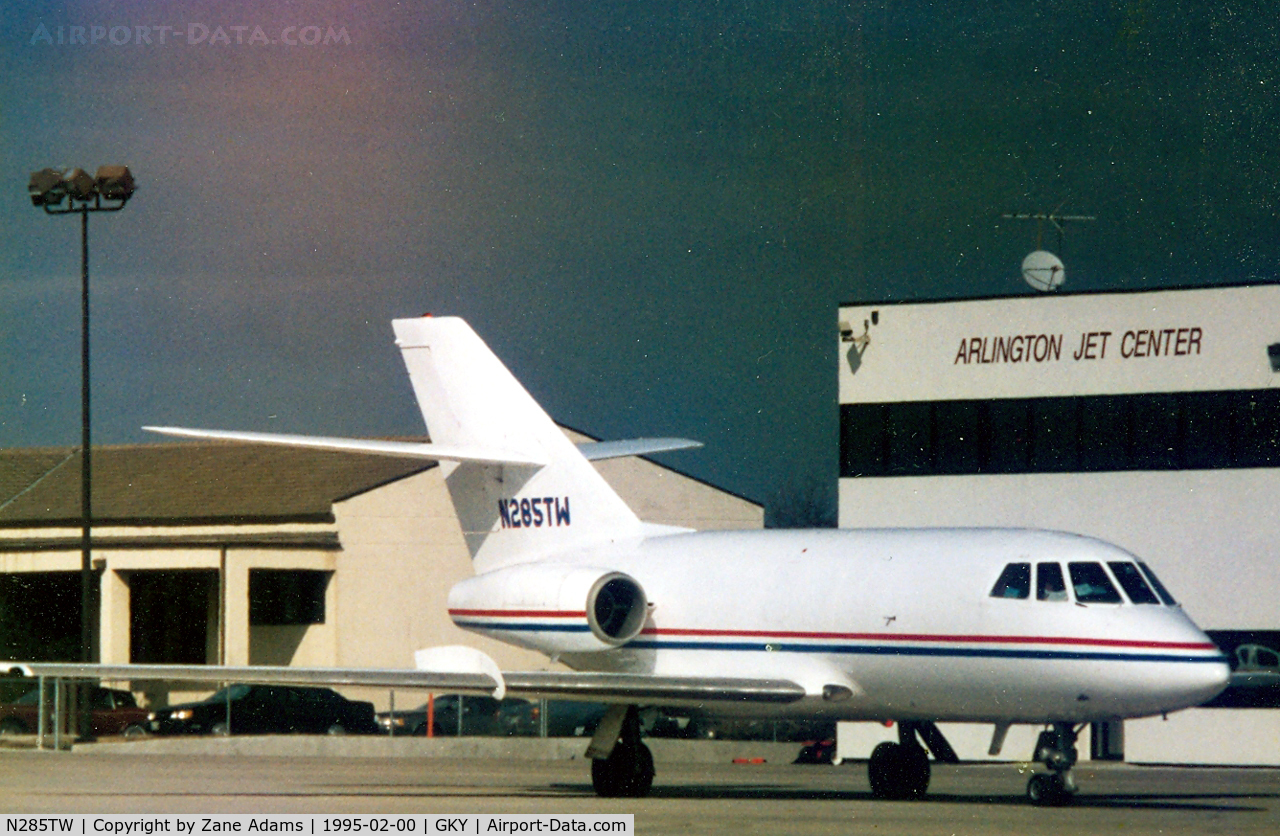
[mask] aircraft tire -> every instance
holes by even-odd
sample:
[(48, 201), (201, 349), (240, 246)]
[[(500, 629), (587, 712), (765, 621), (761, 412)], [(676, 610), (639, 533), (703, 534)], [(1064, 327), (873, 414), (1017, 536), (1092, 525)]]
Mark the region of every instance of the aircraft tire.
[(868, 764), (868, 773), (872, 794), (877, 798), (891, 800), (911, 800), (923, 798), (927, 792), (931, 771), (927, 753), (919, 746), (885, 742), (878, 745), (873, 751)]
[(1037, 773), (1029, 779), (1027, 787), (1027, 798), (1034, 806), (1062, 806), (1068, 803), (1072, 797), (1066, 790), (1061, 776), (1055, 773)]
[(630, 745), (618, 743), (608, 758), (592, 760), (592, 784), (597, 794), (602, 797), (621, 797), (638, 798), (647, 795), (652, 785), (655, 773), (654, 763), (651, 752), (645, 744), (638, 742)]

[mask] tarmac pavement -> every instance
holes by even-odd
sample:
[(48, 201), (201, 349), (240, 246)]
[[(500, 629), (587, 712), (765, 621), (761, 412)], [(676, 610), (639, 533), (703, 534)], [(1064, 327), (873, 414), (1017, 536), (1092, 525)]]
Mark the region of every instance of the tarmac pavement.
[[(214, 749), (199, 753), (156, 752), (135, 744), (103, 742), (64, 752), (7, 749), (0, 751), (0, 813), (633, 813), (638, 833), (705, 834), (830, 834), (834, 833), (1019, 834), (1047, 831), (1057, 834), (1280, 833), (1280, 770), (1251, 768), (1134, 767), (1121, 764), (1083, 764), (1076, 769), (1082, 792), (1069, 808), (1033, 808), (1024, 801), (1027, 767), (1016, 764), (936, 765), (929, 797), (918, 802), (883, 802), (870, 798), (864, 762), (835, 766), (799, 766), (766, 758), (764, 763), (732, 763), (716, 754), (699, 763), (655, 747), (658, 773), (652, 794), (644, 799), (598, 799), (591, 790), (588, 763), (580, 758), (491, 757), (345, 756), (318, 754), (246, 754)], [(282, 748), (305, 748), (303, 738), (270, 740)]]

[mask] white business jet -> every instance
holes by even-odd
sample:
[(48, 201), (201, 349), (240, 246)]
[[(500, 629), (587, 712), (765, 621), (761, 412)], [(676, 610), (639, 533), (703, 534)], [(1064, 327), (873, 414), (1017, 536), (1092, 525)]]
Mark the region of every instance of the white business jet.
[(1228, 661), (1175, 602), (1147, 565), (1115, 546), (1082, 536), (1031, 530), (991, 529), (692, 531), (642, 523), (599, 475), (589, 460), (693, 447), (679, 438), (574, 445), (465, 322), (457, 318), (397, 319), (393, 327), (432, 441), (424, 444), (155, 427), (165, 434), (440, 460), (476, 574), (453, 587), (448, 614), (462, 628), (543, 653), (572, 671), (506, 672), (478, 651), (454, 647), (418, 652), (415, 670), (317, 669), (200, 666), (31, 664), (27, 670), (46, 675), (379, 685), (484, 694), (595, 700), (612, 705), (589, 746), (594, 789), (603, 796), (643, 796), (654, 781), (653, 759), (642, 739), (638, 711), (645, 706), (681, 707), (726, 716), (898, 721), (899, 743), (883, 743), (873, 751), (868, 769), (873, 794), (887, 798), (919, 798), (928, 790), (930, 759), (955, 759), (934, 723), (941, 720), (993, 724), (992, 754), (998, 753), (1010, 724), (1044, 724), (1034, 758), (1049, 770), (1030, 778), (1027, 794), (1036, 804), (1062, 804), (1074, 794), (1075, 737), (1084, 724), (1170, 712), (1203, 703), (1227, 685)]

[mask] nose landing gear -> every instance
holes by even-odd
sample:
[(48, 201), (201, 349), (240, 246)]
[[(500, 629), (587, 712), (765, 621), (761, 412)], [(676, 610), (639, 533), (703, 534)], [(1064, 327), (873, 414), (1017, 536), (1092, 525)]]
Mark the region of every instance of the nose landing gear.
[(1066, 722), (1054, 722), (1054, 729), (1041, 732), (1035, 749), (1034, 761), (1044, 763), (1051, 772), (1034, 774), (1028, 781), (1027, 796), (1031, 803), (1038, 806), (1061, 806), (1069, 803), (1078, 790), (1070, 770), (1079, 758), (1075, 747), (1078, 731), (1073, 724)]

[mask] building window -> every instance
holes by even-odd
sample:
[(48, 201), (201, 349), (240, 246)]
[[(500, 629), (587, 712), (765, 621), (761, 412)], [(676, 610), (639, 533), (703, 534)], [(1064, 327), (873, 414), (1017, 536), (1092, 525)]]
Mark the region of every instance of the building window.
[[(1030, 469), (1035, 472), (1070, 472), (1079, 469), (1082, 449), (1089, 449), (1090, 445), (1080, 444), (1082, 431), (1088, 432), (1087, 424), (1081, 427), (1080, 405), (1071, 398), (1036, 399), (1031, 404), (1031, 436), (1029, 444)], [(1097, 418), (1099, 413), (1086, 413), (1085, 418)], [(1090, 432), (1087, 437), (1093, 439), (1100, 437)], [(1009, 443), (1001, 438), (1000, 443)]]
[[(82, 658), (80, 627), (81, 600), (80, 577), (78, 572), (16, 572), (0, 575), (0, 651), (5, 659), (28, 659), (34, 661), (74, 661)], [(96, 583), (91, 590), (99, 589)]]
[(1025, 400), (997, 400), (980, 404), (985, 420), (983, 424), (986, 431), (979, 436), (980, 449), (977, 457), (981, 463), (979, 470), (954, 472), (1010, 473), (1026, 473), (1030, 466), (1031, 442), (1031, 414), (1030, 403)]
[(888, 454), (887, 471), (895, 475), (928, 473), (931, 468), (931, 461), (934, 442), (930, 403), (898, 403), (889, 405), (888, 416)]
[(983, 446), (980, 438), (985, 426), (983, 405), (976, 402), (959, 402), (949, 410), (949, 420), (936, 422), (936, 445), (935, 450), (938, 471), (946, 473), (967, 473), (979, 472), (982, 467), (981, 453)]
[(218, 581), (217, 573), (212, 570), (149, 570), (130, 572), (128, 576), (130, 603), (130, 662), (137, 664), (208, 664), (216, 657), (216, 612)]
[(881, 404), (871, 404), (852, 412), (842, 412), (840, 450), (842, 475), (875, 476), (884, 475), (884, 464), (887, 457), (885, 428), (887, 407)]
[(1134, 401), (1131, 410), (1131, 445), (1130, 454), (1134, 466), (1138, 469), (1162, 470), (1180, 468), (1181, 460), (1187, 448), (1184, 438), (1186, 424), (1177, 396), (1170, 394), (1154, 394)]
[(286, 625), (321, 624), (325, 622), (325, 593), (331, 573), (320, 571), (251, 569), (249, 573), (249, 625)]

